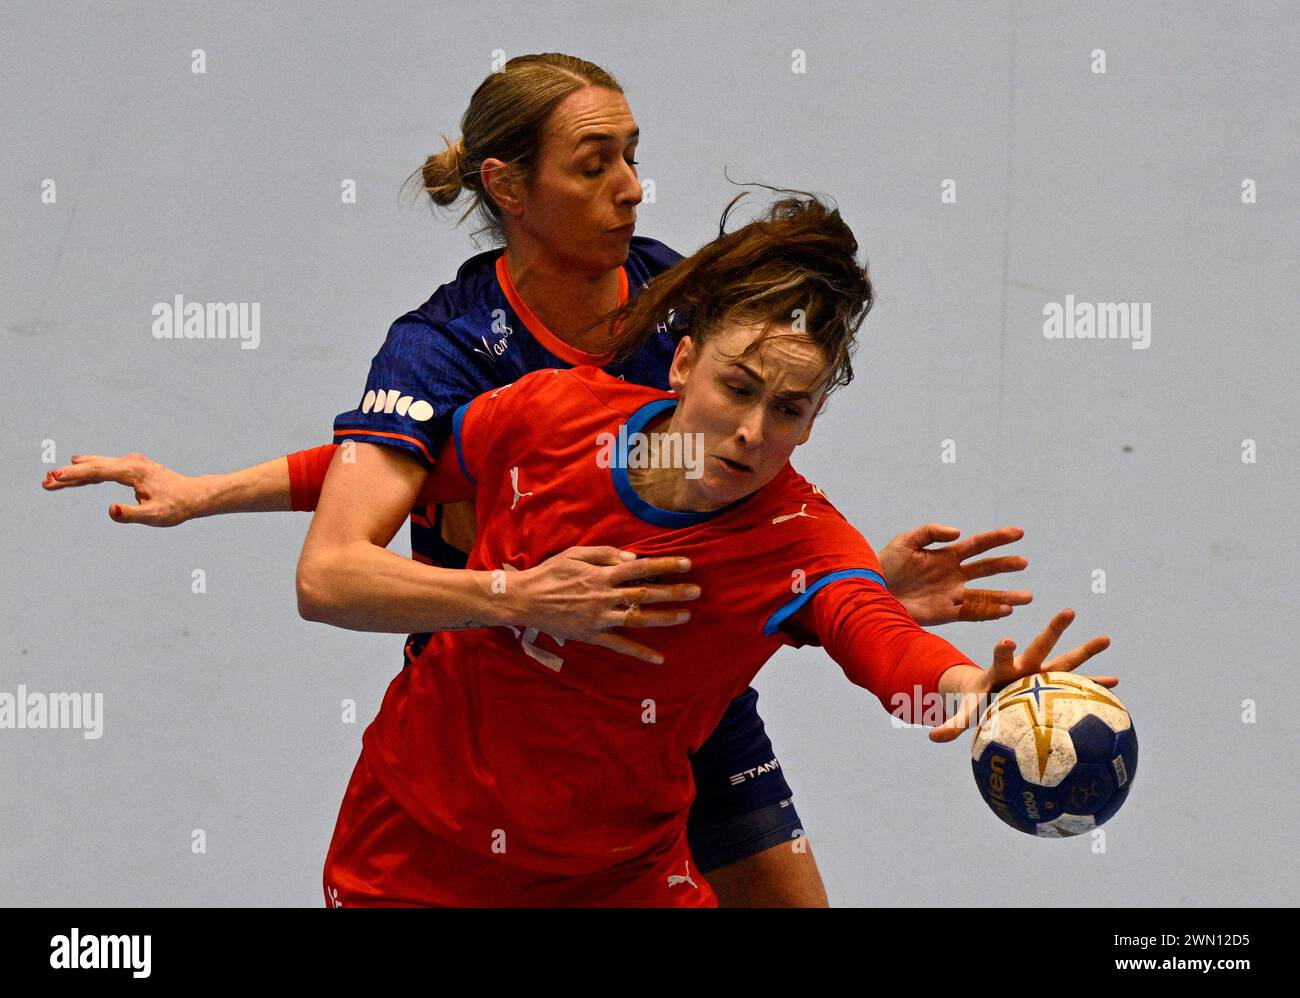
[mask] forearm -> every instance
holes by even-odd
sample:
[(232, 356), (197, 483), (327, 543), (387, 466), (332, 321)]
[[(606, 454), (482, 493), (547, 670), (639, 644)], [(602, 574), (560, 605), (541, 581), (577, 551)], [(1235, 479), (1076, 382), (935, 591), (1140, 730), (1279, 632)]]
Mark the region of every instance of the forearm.
[(935, 710), (926, 711), (935, 694), (964, 692), (971, 672), (981, 672), (961, 652), (945, 640), (920, 628), (891, 595), (869, 581), (845, 578), (823, 589), (805, 608), (799, 619), (800, 625), (809, 628), (851, 681), (875, 694), (886, 710), (910, 721), (925, 716), (935, 718)]
[(872, 688), (891, 715), (907, 723), (938, 726), (958, 711), (962, 702), (961, 697), (971, 690), (984, 671), (971, 663), (957, 648), (935, 635), (923, 632), (897, 657), (880, 690)]
[(949, 716), (953, 695), (964, 692), (971, 672), (981, 673), (960, 651), (945, 640), (918, 628), (918, 632), (908, 641), (894, 640), (887, 652), (888, 667), (881, 670), (884, 677), (879, 683), (868, 686), (890, 713), (911, 723), (939, 724)]
[(198, 476), (194, 478), (195, 494), (191, 518), (241, 512), (290, 511), (290, 479), (288, 461), (282, 456), (268, 461), (228, 473)]
[(300, 564), (298, 574), (299, 610), (303, 618), (357, 631), (406, 633), (481, 627), (512, 623), (513, 594), (505, 590), (506, 575), (485, 571), (450, 569), (424, 565), (364, 540), (315, 554)]

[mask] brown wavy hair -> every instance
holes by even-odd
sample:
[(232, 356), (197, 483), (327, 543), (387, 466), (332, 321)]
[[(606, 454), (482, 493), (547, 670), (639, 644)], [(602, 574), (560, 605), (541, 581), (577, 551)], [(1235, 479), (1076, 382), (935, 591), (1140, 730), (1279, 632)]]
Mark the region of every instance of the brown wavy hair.
[(546, 123), (553, 109), (571, 94), (592, 85), (623, 94), (621, 86), (609, 71), (583, 59), (560, 53), (539, 53), (512, 57), (501, 70), (489, 74), (475, 90), (461, 119), (462, 138), (454, 143), (442, 134), (446, 149), (427, 158), (424, 164), (409, 176), (403, 186), (414, 190), (416, 197), (427, 195), (435, 207), (449, 207), (466, 190), (473, 195), (471, 204), (456, 222), (457, 227), (476, 209), (484, 225), (472, 233), (475, 238), (485, 233), (498, 245), (506, 242), (500, 211), (482, 184), (480, 170), (487, 157), (504, 160), (528, 188), (534, 177)]
[(689, 334), (697, 349), (732, 322), (762, 325), (761, 335), (736, 359), (750, 354), (774, 329), (794, 326), (821, 348), (827, 364), (823, 384), (828, 394), (853, 380), (852, 355), (856, 347), (856, 334), (875, 300), (867, 266), (857, 261), (858, 241), (839, 213), (812, 193), (757, 185), (787, 196), (776, 200), (763, 216), (729, 233), (725, 230), (730, 212), (747, 192), (742, 192), (728, 204), (721, 217), (718, 237), (690, 256), (653, 278), (641, 293), (599, 321), (614, 323), (616, 331), (601, 349), (612, 353), (611, 364), (627, 359), (665, 328), (677, 339)]

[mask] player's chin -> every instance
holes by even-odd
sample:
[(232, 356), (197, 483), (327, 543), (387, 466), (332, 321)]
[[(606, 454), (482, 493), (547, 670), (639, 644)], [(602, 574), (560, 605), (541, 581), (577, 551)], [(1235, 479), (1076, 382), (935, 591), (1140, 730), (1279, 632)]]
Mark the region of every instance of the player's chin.
[(705, 474), (703, 481), (710, 501), (720, 504), (729, 504), (740, 500), (756, 492), (762, 486), (756, 483), (742, 484), (730, 479), (724, 479), (717, 475)]
[(628, 259), (630, 252), (630, 236), (626, 233), (616, 233), (604, 232), (597, 245), (593, 245), (592, 249), (593, 257), (599, 255), (604, 263), (611, 267), (622, 266)]

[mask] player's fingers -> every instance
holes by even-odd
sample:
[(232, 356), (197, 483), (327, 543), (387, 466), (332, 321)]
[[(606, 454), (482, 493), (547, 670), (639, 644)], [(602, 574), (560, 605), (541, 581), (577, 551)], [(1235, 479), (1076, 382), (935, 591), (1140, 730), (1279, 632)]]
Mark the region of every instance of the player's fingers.
[(133, 485), (135, 480), (134, 470), (128, 467), (126, 463), (117, 459), (108, 458), (84, 461), (52, 471), (47, 478), (47, 482), (53, 481), (57, 483), (57, 487), (71, 487), (102, 483), (111, 481), (126, 485)]
[(1119, 680), (1117, 677), (1105, 676), (1085, 676), (1080, 678), (1085, 678), (1097, 684), (1106, 688), (1113, 688), (1119, 684)]
[(1057, 613), (1043, 630), (1033, 640), (1021, 657), (1021, 662), (1030, 669), (1037, 670), (1075, 617), (1074, 610), (1067, 608)]
[(984, 559), (960, 566), (963, 579), (970, 580), (1012, 572), (1023, 571), (1028, 565), (1027, 559), (1021, 556), (1005, 556)]
[(930, 740), (937, 742), (945, 742), (953, 740), (969, 727), (974, 718), (974, 714), (978, 707), (979, 699), (975, 693), (965, 693), (960, 699), (958, 707), (953, 716), (932, 730), (929, 735)]
[(1109, 647), (1110, 641), (1109, 636), (1097, 636), (1061, 655), (1054, 658), (1044, 666), (1041, 671), (1047, 672), (1054, 671), (1071, 671)]
[(115, 503), (109, 506), (109, 515), (115, 522), (124, 523), (141, 523), (148, 524), (152, 522), (151, 512), (140, 505), (130, 505), (119, 503)]
[(964, 589), (958, 618), (963, 621), (981, 621), (994, 619), (1003, 616), (1002, 610), (1003, 602), (993, 591), (973, 589)]
[(662, 664), (663, 656), (653, 649), (616, 634), (606, 633), (600, 633), (586, 640), (587, 643), (608, 649), (653, 664)]
[(983, 621), (1001, 618), (1010, 614), (1014, 606), (1026, 604), (1032, 600), (1032, 594), (1025, 592), (1007, 592), (966, 588), (962, 593), (959, 615), (961, 621)]
[(611, 546), (573, 546), (562, 552), (565, 556), (591, 564), (605, 566), (610, 566), (632, 561), (635, 556), (633, 552), (625, 552), (619, 548)]
[(691, 566), (689, 559), (672, 556), (657, 556), (628, 561), (619, 564), (610, 571), (609, 578), (613, 586), (620, 586), (630, 581), (672, 573), (678, 573), (689, 571)]
[(1004, 638), (995, 646), (992, 666), (990, 670), (995, 687), (1010, 681), (1016, 677), (1015, 662), (1015, 653), (1016, 645), (1013, 639)]
[(939, 726), (931, 729), (928, 736), (930, 740), (939, 743), (951, 741), (959, 737), (964, 729), (957, 726), (955, 719), (950, 719)]
[(688, 601), (698, 599), (702, 591), (697, 584), (646, 584), (641, 586), (611, 590), (611, 595), (624, 604), (633, 602), (644, 605), (656, 603)]
[(985, 552), (995, 547), (1015, 542), (1023, 538), (1025, 532), (1021, 528), (1010, 526), (976, 534), (953, 545), (953, 552), (959, 556), (959, 560), (964, 561), (969, 558)]
[(667, 627), (687, 622), (690, 618), (690, 611), (684, 609), (662, 610), (648, 610), (635, 603), (630, 606), (611, 610), (602, 616), (600, 627), (605, 628), (630, 627)]
[(901, 536), (903, 543), (909, 547), (922, 548), (932, 543), (951, 541), (960, 536), (961, 532), (958, 528), (937, 523), (931, 522), (907, 532)]

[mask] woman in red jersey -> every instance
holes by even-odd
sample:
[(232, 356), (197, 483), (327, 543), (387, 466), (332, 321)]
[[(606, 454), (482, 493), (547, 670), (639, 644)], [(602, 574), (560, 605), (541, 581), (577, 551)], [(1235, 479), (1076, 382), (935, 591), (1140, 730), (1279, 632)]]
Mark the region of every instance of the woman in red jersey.
[[(635, 350), (671, 309), (682, 321), (667, 391), (631, 384), (590, 366), (534, 372), (459, 407), (431, 477), (394, 461), (388, 448), (358, 443), (353, 464), (334, 463), (306, 540), (297, 572), (300, 609), (306, 618), (337, 624), (376, 597), (421, 608), (439, 628), (422, 654), (393, 681), (370, 728), (343, 803), (323, 875), (327, 901), (339, 905), (586, 905), (715, 906), (718, 900), (692, 858), (686, 827), (693, 791), (690, 759), (736, 695), (782, 645), (822, 644), (848, 677), (911, 722), (934, 723), (933, 702), (960, 697), (931, 738), (951, 741), (971, 722), (975, 708), (1007, 683), (1034, 671), (1071, 670), (1108, 646), (1100, 636), (1047, 663), (1045, 659), (1074, 615), (1063, 610), (1020, 657), (1005, 639), (987, 671), (918, 625), (892, 596), (872, 549), (817, 488), (793, 471), (788, 457), (805, 440), (828, 393), (852, 380), (852, 340), (871, 303), (871, 282), (856, 260), (857, 242), (838, 214), (811, 197), (781, 199), (767, 217), (722, 236), (661, 276), (622, 312), (611, 352)], [(598, 633), (636, 618), (645, 594), (631, 575), (578, 597), (548, 582), (546, 562), (614, 533), (658, 572), (687, 571), (678, 581), (701, 589), (686, 625), (665, 631), (659, 665), (632, 662), (590, 642)], [(479, 530), (465, 570), (422, 570), (384, 548), (423, 488), (434, 501), (474, 499)], [(375, 467), (390, 464), (403, 485), (375, 492)]]
[[(443, 416), (482, 391), (542, 367), (599, 363), (593, 322), (680, 256), (664, 245), (631, 233), (642, 191), (635, 162), (640, 132), (616, 79), (588, 61), (554, 53), (516, 57), (481, 82), (461, 121), (463, 137), (423, 164), (423, 189), (436, 205), (448, 205), (468, 193), (499, 249), (473, 258), (424, 305), (397, 320), (373, 365), (366, 396), (400, 387), (388, 412), (349, 413), (337, 432), (391, 449), (392, 456), (428, 470), (442, 443)], [(698, 805), (690, 824), (700, 859), (712, 873), (724, 903), (824, 904), (824, 893), (811, 850), (794, 853), (779, 845), (799, 823), (780, 769), (763, 777), (771, 786), (756, 798), (751, 784), (733, 786), (726, 777), (774, 757), (748, 689), (695, 759)], [(172, 525), (190, 518), (237, 511), (311, 509), (334, 448), (327, 445), (228, 474), (184, 477), (135, 453), (118, 458), (82, 454), (47, 478), (47, 490), (114, 480), (133, 487), (138, 505), (113, 503), (108, 509), (115, 522)], [(927, 545), (956, 537), (955, 529), (929, 524), (896, 538), (879, 553), (894, 593), (917, 620), (929, 624), (1003, 616), (1030, 598), (1028, 592), (991, 592), (966, 587), (971, 579), (1025, 567), (1023, 559), (1007, 557), (968, 562), (987, 549), (1020, 537), (1011, 527), (938, 548)], [(420, 503), (409, 511), (413, 558), (426, 564), (461, 568), (474, 531), (463, 507)], [(377, 601), (344, 619), (344, 627), (408, 633), (407, 659), (418, 656), (431, 625), (390, 601)], [(638, 383), (665, 387), (673, 340), (665, 331), (644, 344), (638, 357), (606, 368)], [(606, 581), (614, 570), (588, 551), (549, 565), (555, 591), (584, 586), (592, 576)], [(591, 636), (604, 646), (637, 656), (650, 651), (627, 635), (603, 631)], [(667, 625), (675, 618), (663, 611), (643, 608), (629, 622), (631, 626)], [(642, 604), (680, 595), (680, 589), (651, 585)], [(376, 490), (392, 487), (397, 476), (387, 467), (377, 469)], [(412, 422), (414, 399), (428, 400), (431, 418)], [(635, 563), (619, 577), (628, 582), (648, 567)]]

